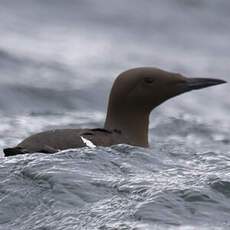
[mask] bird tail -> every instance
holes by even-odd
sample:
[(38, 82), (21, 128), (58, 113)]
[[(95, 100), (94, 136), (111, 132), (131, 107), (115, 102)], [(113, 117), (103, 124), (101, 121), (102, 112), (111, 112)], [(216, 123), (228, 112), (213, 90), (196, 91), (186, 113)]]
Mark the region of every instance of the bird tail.
[(7, 156), (12, 156), (20, 154), (25, 154), (29, 152), (27, 150), (20, 147), (15, 147), (13, 148), (7, 148), (3, 150), (3, 151), (5, 155), (5, 156), (9, 157)]

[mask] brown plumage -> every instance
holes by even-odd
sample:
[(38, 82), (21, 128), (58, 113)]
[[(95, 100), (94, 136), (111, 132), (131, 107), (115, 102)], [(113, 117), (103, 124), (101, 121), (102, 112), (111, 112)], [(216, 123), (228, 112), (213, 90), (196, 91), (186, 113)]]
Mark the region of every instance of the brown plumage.
[(226, 82), (218, 79), (200, 78), (189, 78), (177, 73), (173, 73), (150, 67), (143, 67), (129, 70), (122, 73), (118, 76), (113, 85), (110, 95), (106, 119), (104, 128), (92, 129), (60, 129), (43, 132), (30, 136), (13, 148), (4, 149), (5, 156), (28, 153), (40, 152), (49, 153), (53, 153), (64, 149), (84, 147), (85, 145), (81, 138), (81, 136), (91, 141), (97, 146), (108, 146), (121, 143), (145, 147), (148, 147), (148, 136), (149, 116), (152, 110), (163, 102), (175, 96), (192, 90), (199, 89), (224, 83)]

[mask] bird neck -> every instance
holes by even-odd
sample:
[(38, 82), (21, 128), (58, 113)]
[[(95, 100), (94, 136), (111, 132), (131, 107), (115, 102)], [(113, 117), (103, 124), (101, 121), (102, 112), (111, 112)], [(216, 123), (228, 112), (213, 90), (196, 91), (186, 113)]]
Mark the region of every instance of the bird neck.
[(109, 107), (107, 113), (107, 115), (104, 127), (107, 129), (112, 130), (116, 130), (114, 129), (121, 131), (121, 134), (127, 137), (129, 144), (137, 146), (148, 147), (148, 135), (149, 117), (149, 113), (147, 113), (143, 111), (131, 111), (133, 110), (129, 108), (115, 109)]

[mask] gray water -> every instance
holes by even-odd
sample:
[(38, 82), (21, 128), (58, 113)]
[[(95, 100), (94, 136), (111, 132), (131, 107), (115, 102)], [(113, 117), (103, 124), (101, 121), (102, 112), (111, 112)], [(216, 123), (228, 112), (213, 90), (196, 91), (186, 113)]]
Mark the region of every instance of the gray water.
[[(57, 127), (102, 127), (105, 116), (108, 95), (113, 81), (120, 72), (133, 67), (142, 66), (154, 66), (171, 71), (179, 72), (192, 77), (210, 77), (230, 80), (230, 2), (226, 0), (152, 0), (126, 0), (95, 0), (45, 0), (0, 0), (0, 149), (14, 145), (32, 133)], [(182, 230), (201, 229), (230, 229), (230, 116), (230, 86), (227, 84), (182, 95), (163, 104), (152, 113), (150, 131), (151, 148), (147, 149), (124, 145), (93, 149), (87, 148), (68, 150), (53, 155), (37, 154), (4, 158), (2, 153), (0, 168), (0, 229), (6, 230), (49, 229), (111, 229), (178, 229)]]

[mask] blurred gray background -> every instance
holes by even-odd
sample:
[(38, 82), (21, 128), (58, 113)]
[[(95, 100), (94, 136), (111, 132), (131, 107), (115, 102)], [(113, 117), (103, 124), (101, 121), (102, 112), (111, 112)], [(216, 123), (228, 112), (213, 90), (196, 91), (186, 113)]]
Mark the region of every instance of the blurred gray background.
[[(133, 67), (144, 66), (153, 66), (195, 77), (213, 77), (228, 80), (230, 71), (230, 1), (224, 0), (141, 0), (115, 0), (23, 0), (17, 1), (7, 0), (0, 0), (0, 108), (1, 120), (0, 129), (2, 138), (0, 143), (2, 147), (16, 143), (22, 138), (36, 131), (47, 129), (53, 126), (102, 126), (106, 110), (108, 94), (114, 79), (120, 72)], [(201, 119), (213, 123), (217, 120), (223, 122), (223, 126), (228, 127), (230, 106), (229, 97), (230, 88), (228, 84), (183, 95), (166, 103), (153, 113), (152, 120), (154, 125), (155, 113), (168, 117), (192, 116), (196, 119)]]

